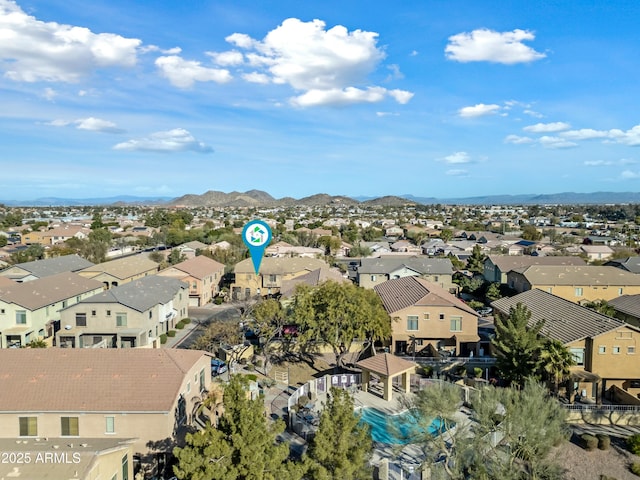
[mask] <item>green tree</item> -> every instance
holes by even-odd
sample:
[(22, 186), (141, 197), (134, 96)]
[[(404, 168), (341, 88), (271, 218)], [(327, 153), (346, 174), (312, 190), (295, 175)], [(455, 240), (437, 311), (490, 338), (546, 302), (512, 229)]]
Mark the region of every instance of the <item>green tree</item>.
[(448, 243), (453, 237), (453, 231), (450, 229), (444, 229), (440, 231), (440, 238), (446, 243)]
[(610, 317), (615, 317), (616, 311), (614, 307), (609, 304), (606, 300), (594, 300), (596, 301), (591, 301), (584, 304), (585, 307), (595, 310), (597, 312)]
[(522, 227), (522, 233), (521, 235), (522, 239), (532, 241), (539, 241), (542, 237), (542, 233), (538, 231), (534, 225), (530, 224), (527, 224)]
[(554, 391), (558, 393), (559, 384), (568, 378), (570, 372), (570, 368), (576, 364), (571, 353), (564, 345), (563, 343), (557, 340), (547, 339), (544, 343), (540, 352), (540, 360), (542, 375), (552, 382), (554, 387)]
[(326, 480), (341, 479), (364, 480), (372, 478), (372, 473), (368, 463), (372, 453), (372, 442), (368, 427), (359, 422), (359, 417), (354, 414), (354, 403), (349, 393), (345, 390), (332, 388), (329, 394), (327, 402), (321, 415), (318, 429), (303, 460), (307, 471), (305, 478), (312, 480)]
[(0, 248), (5, 247), (7, 245), (8, 241), (6, 236), (2, 235), (0, 235)]
[(495, 337), (491, 342), (497, 353), (496, 366), (502, 377), (507, 381), (518, 386), (524, 386), (526, 380), (539, 372), (539, 362), (543, 341), (539, 335), (544, 322), (539, 322), (534, 325), (530, 325), (531, 313), (524, 304), (518, 303), (515, 307), (511, 307), (506, 319), (499, 315), (495, 318)]
[(170, 265), (174, 265), (186, 260), (187, 259), (186, 255), (182, 253), (179, 249), (173, 248), (175, 249), (172, 249), (170, 254), (167, 259)]
[(276, 437), (284, 431), (284, 424), (281, 420), (271, 423), (266, 419), (264, 403), (261, 397), (254, 400), (248, 396), (246, 376), (234, 375), (225, 388), (223, 400), (224, 412), (219, 421), (217, 429), (211, 426), (201, 432), (188, 435), (186, 447), (173, 449), (178, 462), (173, 471), (179, 479), (218, 480), (274, 480), (287, 479), (296, 480), (302, 478), (303, 471), (301, 467), (287, 460), (289, 455), (289, 444), (276, 442)]
[(365, 246), (363, 246), (358, 243), (354, 245), (349, 249), (348, 256), (353, 258), (358, 257), (367, 257), (372, 254), (371, 253), (371, 249)]
[(486, 256), (482, 252), (480, 245), (476, 244), (473, 248), (472, 253), (469, 257), (467, 261), (467, 269), (474, 273), (483, 273), (484, 269), (484, 263)]
[(486, 298), (490, 301), (494, 301), (502, 297), (502, 295), (500, 291), (500, 285), (498, 282), (494, 282), (490, 284), (489, 284), (486, 290), (485, 294)]
[[(284, 337), (283, 327), (287, 324), (287, 315), (280, 302), (275, 299), (267, 299), (259, 303), (253, 307), (252, 315), (253, 319), (252, 324), (254, 331), (259, 332), (260, 341), (263, 354), (265, 358), (264, 368), (266, 373), (271, 360), (271, 350), (274, 340), (281, 335)], [(282, 346), (287, 346), (286, 340)], [(285, 352), (289, 349), (285, 348)]]
[(308, 346), (325, 344), (331, 347), (335, 356), (337, 367), (342, 367), (344, 356), (350, 351), (354, 341), (361, 340), (366, 342), (365, 348), (369, 347), (372, 343), (389, 337), (391, 333), (391, 320), (375, 291), (358, 287), (351, 283), (340, 283), (328, 281), (313, 289), (305, 285), (299, 286), (293, 298), (291, 316), (300, 329), (299, 341)]

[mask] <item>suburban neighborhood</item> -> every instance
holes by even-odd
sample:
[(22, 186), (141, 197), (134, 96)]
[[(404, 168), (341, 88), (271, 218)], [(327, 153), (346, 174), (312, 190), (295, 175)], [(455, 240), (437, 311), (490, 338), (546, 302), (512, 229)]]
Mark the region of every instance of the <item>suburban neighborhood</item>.
[[(403, 412), (403, 402), (453, 389), (455, 427), (426, 440), (420, 435), (404, 440), (375, 439), (363, 465), (370, 478), (457, 478), (443, 462), (442, 455), (456, 456), (453, 438), (479, 438), (478, 396), (487, 389), (525, 392), (533, 378), (545, 390), (543, 401), (554, 405), (553, 421), (562, 421), (565, 443), (589, 456), (586, 437), (622, 445), (640, 431), (640, 363), (636, 358), (640, 331), (640, 260), (635, 207), (624, 220), (608, 218), (612, 208), (569, 206), (433, 206), (388, 199), (383, 204), (336, 201), (310, 205), (234, 207), (174, 205), (168, 206), (0, 207), (0, 366), (2, 441), (18, 443), (14, 453), (35, 458), (49, 448), (71, 459), (74, 478), (97, 478), (97, 471), (114, 472), (112, 478), (231, 478), (219, 476), (197, 477), (194, 460), (204, 449), (198, 438), (223, 432), (233, 409), (259, 404), (265, 429), (282, 425), (272, 444), (288, 446), (282, 459), (282, 478), (316, 478), (314, 460), (326, 420), (323, 416), (341, 397), (348, 408)], [(241, 238), (242, 226), (255, 218), (265, 221), (274, 236), (257, 271)], [(497, 427), (494, 448), (507, 455), (508, 427)], [(40, 478), (43, 464), (20, 466), (29, 478)], [(399, 463), (387, 446), (399, 444), (408, 460)], [(513, 461), (526, 472), (532, 459), (515, 456)], [(500, 454), (488, 462), (498, 471), (502, 462)], [(296, 462), (309, 466), (306, 473), (294, 473)], [(362, 429), (360, 420), (346, 433), (354, 435)], [(445, 438), (438, 451), (434, 438)], [(416, 443), (430, 448), (414, 452)], [(447, 413), (436, 413), (446, 425)], [(317, 370), (302, 369), (306, 361)]]

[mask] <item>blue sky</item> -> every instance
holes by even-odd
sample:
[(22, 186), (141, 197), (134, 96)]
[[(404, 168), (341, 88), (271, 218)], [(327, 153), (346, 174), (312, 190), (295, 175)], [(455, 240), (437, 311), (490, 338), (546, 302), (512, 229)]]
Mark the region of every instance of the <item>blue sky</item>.
[(355, 196), (412, 195), (443, 198), (499, 194), (616, 191), (638, 191), (640, 176), (639, 2), (635, 0), (515, 1), (280, 1), (0, 0), (0, 200), (24, 200), (50, 196), (80, 198), (124, 195), (176, 197), (188, 193), (260, 189), (278, 197), (301, 197), (317, 193)]

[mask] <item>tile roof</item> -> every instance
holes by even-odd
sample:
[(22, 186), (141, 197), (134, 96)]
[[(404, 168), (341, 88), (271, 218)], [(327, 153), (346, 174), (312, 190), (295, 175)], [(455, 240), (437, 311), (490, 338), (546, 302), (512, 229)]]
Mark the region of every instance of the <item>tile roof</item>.
[(629, 271), (635, 274), (640, 273), (640, 259), (639, 255), (634, 257), (629, 257), (622, 259), (616, 259), (608, 261), (603, 265), (607, 266), (611, 266)]
[(200, 255), (174, 265), (167, 270), (171, 269), (171, 268), (179, 270), (197, 279), (202, 279), (214, 273), (224, 269), (225, 265), (204, 255)]
[(158, 264), (150, 259), (147, 254), (138, 254), (101, 263), (82, 270), (82, 272), (93, 273), (97, 276), (102, 273), (106, 273), (120, 279), (125, 279), (147, 271), (157, 270)]
[(617, 319), (612, 318), (539, 289), (533, 289), (511, 297), (505, 297), (495, 301), (491, 305), (503, 315), (508, 315), (510, 309), (520, 303), (527, 307), (531, 314), (529, 325), (533, 326), (542, 320), (546, 321), (541, 332), (546, 337), (558, 340), (565, 344), (584, 339), (595, 337), (607, 332), (629, 325)]
[(75, 254), (27, 262), (13, 265), (26, 271), (39, 278), (53, 275), (64, 272), (75, 272), (93, 266), (93, 263)]
[(564, 266), (534, 265), (532, 266), (513, 270), (522, 274), (533, 285), (581, 285), (604, 286), (640, 286), (640, 276), (631, 273), (611, 266), (594, 266), (590, 265), (580, 266)]
[(519, 255), (489, 255), (488, 260), (498, 267), (501, 271), (505, 273), (511, 270), (525, 267), (533, 265), (571, 265), (575, 266), (586, 265), (586, 263), (581, 257), (575, 256), (541, 256)]
[(0, 412), (169, 412), (179, 394), (182, 382), (189, 371), (206, 353), (196, 350), (168, 349), (75, 349), (47, 348), (43, 349), (0, 349)]
[(141, 312), (143, 312), (158, 304), (165, 304), (172, 300), (180, 289), (188, 289), (188, 284), (174, 278), (155, 275), (150, 275), (102, 292), (82, 300), (80, 303), (99, 303), (120, 304)]
[(608, 304), (615, 308), (619, 312), (639, 318), (640, 318), (640, 295), (625, 295), (608, 301)]
[(412, 362), (396, 356), (390, 353), (386, 353), (382, 354), (379, 354), (360, 361), (355, 364), (357, 366), (375, 373), (387, 376), (392, 376), (406, 371), (417, 366), (416, 362)]
[(474, 315), (478, 314), (459, 299), (444, 289), (435, 284), (418, 277), (409, 276), (397, 279), (393, 279), (374, 286), (374, 289), (381, 299), (386, 310), (390, 314), (414, 305), (433, 306), (450, 306), (458, 308)]
[(283, 280), (282, 285), (279, 293), (285, 297), (291, 296), (294, 293), (296, 286), (303, 283), (312, 287), (317, 286), (327, 281), (332, 281), (340, 283), (348, 282), (338, 270), (330, 268), (320, 268), (288, 280)]
[(362, 258), (361, 265), (358, 269), (359, 274), (387, 274), (405, 266), (410, 269), (414, 270), (420, 274), (453, 274), (454, 270), (450, 260), (446, 258), (431, 258), (423, 256), (406, 256), (402, 257), (394, 257)]
[(83, 277), (75, 273), (69, 272), (64, 272), (59, 274), (37, 279), (29, 282), (21, 283), (14, 282), (10, 285), (0, 285), (0, 301), (16, 304), (33, 311), (94, 290), (103, 288), (102, 282), (95, 280)]
[[(305, 270), (310, 271), (329, 266), (327, 263), (319, 259), (304, 257), (294, 257), (290, 258), (280, 257), (265, 257), (262, 261), (260, 268), (260, 274), (278, 274), (282, 275), (302, 272)], [(254, 269), (252, 259), (248, 258), (237, 263), (233, 272), (242, 274), (249, 273), (254, 273)]]

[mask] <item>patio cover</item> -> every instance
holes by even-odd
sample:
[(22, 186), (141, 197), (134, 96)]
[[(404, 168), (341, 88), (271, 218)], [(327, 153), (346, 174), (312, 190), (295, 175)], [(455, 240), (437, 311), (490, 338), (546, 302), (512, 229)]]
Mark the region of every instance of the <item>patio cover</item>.
[(414, 372), (418, 364), (401, 358), (389, 353), (376, 355), (360, 361), (355, 364), (362, 369), (363, 373), (362, 381), (364, 391), (368, 390), (370, 378), (370, 374), (374, 373), (380, 376), (383, 382), (384, 390), (383, 396), (385, 400), (390, 401), (392, 397), (392, 381), (394, 377), (402, 375), (402, 384), (406, 393), (408, 393), (410, 384), (409, 379), (409, 375)]

